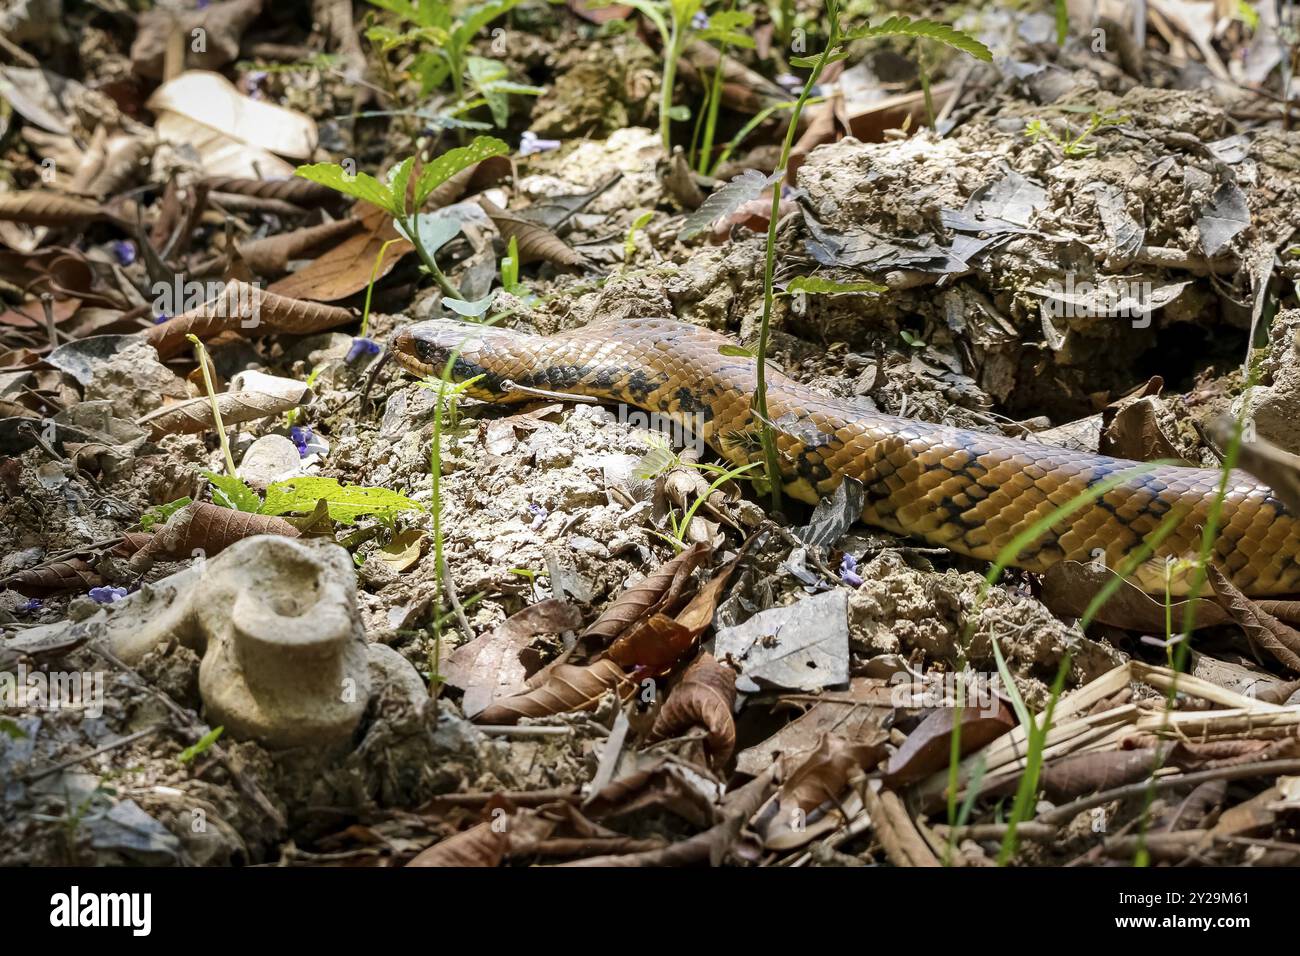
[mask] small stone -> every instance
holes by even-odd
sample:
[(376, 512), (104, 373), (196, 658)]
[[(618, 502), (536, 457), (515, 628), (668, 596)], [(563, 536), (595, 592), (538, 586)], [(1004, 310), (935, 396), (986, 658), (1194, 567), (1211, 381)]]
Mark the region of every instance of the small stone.
[(252, 488), (261, 492), (274, 482), (302, 475), (302, 461), (299, 450), (289, 438), (275, 433), (258, 438), (247, 451), (238, 469), (240, 477)]

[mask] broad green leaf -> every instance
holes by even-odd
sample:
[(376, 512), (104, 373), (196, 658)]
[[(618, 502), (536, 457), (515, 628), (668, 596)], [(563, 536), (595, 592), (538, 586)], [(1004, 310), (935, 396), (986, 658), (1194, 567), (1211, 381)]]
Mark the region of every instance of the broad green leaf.
[(788, 282), (785, 292), (792, 295), (797, 293), (814, 294), (877, 293), (890, 291), (887, 286), (866, 280), (842, 282), (820, 277), (810, 276), (796, 278)]
[(408, 186), (415, 158), (411, 155), (391, 172), (389, 188), (394, 204), (400, 211), (400, 216), (405, 216), (407, 212), (407, 196)]
[(481, 136), (476, 138), (468, 145), (450, 150), (424, 166), (419, 176), (416, 192), (416, 207), (422, 206), (432, 191), (458, 172), (490, 157), (509, 154), (510, 150), (506, 143), (494, 137)]
[(924, 19), (914, 20), (906, 16), (893, 16), (877, 26), (868, 26), (845, 34), (845, 41), (892, 36), (912, 36), (933, 40), (955, 48), (986, 62), (992, 62), (992, 53), (984, 44), (967, 34), (945, 24)]
[[(462, 221), (458, 210), (453, 206), (417, 215), (417, 231), (420, 243), (429, 255), (433, 255), (461, 231)], [(407, 222), (395, 219), (394, 228), (409, 242), (412, 238)]]
[(29, 736), (23, 728), (13, 720), (6, 718), (0, 718), (0, 734), (3, 734), (14, 740), (24, 739)]
[(204, 470), (200, 472), (211, 483), (213, 500), (217, 505), (248, 513), (257, 513), (263, 504), (260, 498), (243, 480), (235, 477)]
[(509, 75), (505, 65), (499, 61), (482, 57), (472, 56), (466, 60), (467, 69), (471, 80), (487, 102), (495, 124), (499, 127), (505, 127), (509, 117), (509, 103), (505, 92), (495, 88), (495, 83), (503, 80)]
[(330, 163), (319, 163), (300, 166), (294, 171), (296, 175), (336, 190), (344, 194), (370, 203), (386, 210), (395, 215), (401, 215), (401, 210), (397, 208), (389, 188), (368, 174), (359, 172), (351, 175), (341, 165)]
[(482, 299), (474, 301), (468, 301), (450, 298), (442, 299), (443, 304), (461, 316), (476, 318), (480, 317), (488, 311), (495, 297), (495, 293), (491, 293)]
[(309, 513), (314, 510), (318, 501), (325, 500), (331, 519), (344, 523), (351, 523), (361, 516), (422, 510), (419, 503), (398, 492), (380, 487), (342, 486), (336, 479), (319, 477), (300, 477), (274, 483), (268, 487), (261, 514), (280, 515), (295, 513)]
[(463, 12), (464, 19), (458, 23), (452, 34), (452, 42), (461, 48), (465, 48), (481, 29), (518, 5), (523, 0), (490, 0), (488, 2), (469, 7)]

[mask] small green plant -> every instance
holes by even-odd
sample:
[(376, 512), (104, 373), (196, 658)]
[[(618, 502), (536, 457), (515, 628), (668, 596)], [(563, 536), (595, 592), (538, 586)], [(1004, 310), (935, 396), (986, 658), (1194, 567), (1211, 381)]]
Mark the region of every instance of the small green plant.
[(1119, 115), (1109, 109), (1098, 112), (1091, 112), (1087, 125), (1079, 135), (1071, 137), (1067, 126), (1067, 136), (1063, 138), (1055, 133), (1046, 123), (1037, 118), (1030, 120), (1023, 133), (1035, 144), (1045, 137), (1059, 147), (1066, 158), (1079, 158), (1089, 156), (1096, 152), (1098, 145), (1085, 141), (1100, 129), (1121, 125), (1129, 120), (1128, 115)]
[(391, 214), (398, 231), (414, 245), (425, 267), (448, 299), (461, 301), (460, 295), (437, 265), (434, 256), (438, 248), (453, 237), (459, 229), (459, 222), (442, 211), (432, 216), (421, 216), (421, 209), (435, 189), (457, 173), (487, 158), (509, 154), (509, 146), (495, 137), (479, 136), (468, 145), (452, 149), (424, 165), (412, 182), (415, 157), (409, 157), (396, 165), (385, 182), (335, 163), (322, 163), (299, 166), (295, 174), (376, 206)]
[[(826, 45), (819, 56), (792, 58), (791, 65), (799, 67), (811, 67), (811, 71), (792, 110), (778, 166), (772, 177), (777, 184), (785, 178), (800, 115), (827, 64), (848, 56), (841, 44), (848, 41), (893, 36), (909, 36), (930, 39), (953, 47), (985, 61), (991, 61), (993, 55), (981, 42), (944, 24), (894, 15), (876, 27), (867, 26), (844, 34), (841, 29), (838, 0), (827, 0), (826, 11), (828, 34)], [(766, 385), (766, 360), (770, 339), (771, 317), (773, 312), (776, 235), (779, 219), (781, 189), (777, 185), (772, 192), (764, 265), (764, 307), (761, 320), (756, 367), (756, 388), (753, 405), (760, 422), (760, 437), (774, 509), (779, 510), (781, 503), (781, 474), (774, 432), (768, 411)]]
[(515, 8), (523, 0), (497, 0), (469, 5), (438, 0), (369, 0), (373, 5), (398, 15), (404, 28), (399, 31), (384, 25), (371, 26), (366, 35), (385, 56), (394, 49), (415, 48), (410, 68), (419, 81), (421, 100), (427, 99), (432, 92), (450, 82), (454, 100), (444, 115), (431, 118), (444, 120), (444, 125), (482, 125), (455, 121), (481, 106), (487, 106), (496, 125), (505, 128), (509, 117), (509, 95), (538, 95), (544, 91), (536, 86), (510, 82), (506, 65), (500, 61), (470, 54), (471, 44), (480, 31)]
[[(724, 64), (723, 57), (726, 45), (753, 48), (755, 44), (753, 38), (741, 31), (753, 24), (753, 13), (729, 9), (709, 16), (706, 12), (707, 0), (627, 0), (627, 4), (645, 15), (660, 33), (664, 59), (659, 108), (659, 129), (665, 153), (671, 151), (671, 121), (690, 119), (690, 110), (684, 106), (673, 107), (673, 95), (679, 61), (688, 45), (696, 39), (717, 43), (720, 47), (718, 73), (713, 82), (709, 97), (710, 104), (720, 101), (720, 78)], [(711, 113), (716, 124), (716, 105), (707, 105), (706, 112)], [(712, 131), (707, 136), (708, 145), (702, 155), (711, 150)], [(589, 2), (589, 8), (599, 4)]]
[(183, 766), (192, 762), (212, 747), (224, 732), (224, 726), (217, 726), (205, 734), (194, 744), (184, 749), (177, 759)]
[(624, 246), (624, 268), (631, 263), (636, 251), (636, 239), (639, 232), (645, 228), (653, 218), (654, 210), (649, 210), (638, 215), (631, 225), (625, 237)]
[(217, 433), (228, 475), (233, 477), (237, 475), (215, 391), (211, 371), (211, 365), (204, 346), (197, 336), (189, 333), (185, 338), (193, 345), (197, 363), (200, 367), (207, 396), (209, 400), (214, 427)]
[(159, 505), (142, 514), (139, 523), (140, 531), (150, 531), (156, 525), (165, 523), (172, 514), (184, 507), (192, 503), (192, 499), (186, 496), (165, 504)]

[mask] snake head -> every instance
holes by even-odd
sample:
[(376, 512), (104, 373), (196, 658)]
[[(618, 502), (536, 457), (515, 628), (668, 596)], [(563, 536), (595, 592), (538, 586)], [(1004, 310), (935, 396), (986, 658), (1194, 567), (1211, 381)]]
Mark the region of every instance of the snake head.
[(450, 360), (450, 381), (459, 383), (478, 378), (467, 391), (470, 396), (485, 401), (503, 401), (511, 396), (503, 385), (511, 374), (509, 359), (517, 349), (516, 342), (520, 336), (512, 331), (450, 319), (435, 319), (414, 324), (397, 332), (392, 341), (392, 351), (398, 362), (411, 373), (421, 377), (441, 377)]

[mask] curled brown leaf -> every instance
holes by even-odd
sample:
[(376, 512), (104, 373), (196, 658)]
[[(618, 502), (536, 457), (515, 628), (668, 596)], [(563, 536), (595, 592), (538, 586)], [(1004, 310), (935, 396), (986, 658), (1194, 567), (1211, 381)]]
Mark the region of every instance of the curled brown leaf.
[[(246, 390), (221, 393), (215, 397), (224, 424), (229, 425), (268, 417), (286, 412), (300, 405), (307, 394), (306, 383), (298, 383), (303, 387), (296, 397), (290, 393), (274, 393)], [(205, 396), (162, 407), (136, 420), (137, 424), (150, 430), (150, 439), (155, 441), (167, 434), (191, 434), (206, 431), (215, 427), (211, 400)]]
[(724, 766), (730, 759), (736, 743), (736, 733), (733, 714), (736, 695), (735, 672), (708, 653), (703, 653), (685, 671), (657, 716), (649, 737), (653, 741), (675, 736), (696, 725), (708, 730), (706, 750), (714, 767)]
[(621, 593), (581, 635), (580, 640), (599, 646), (607, 644), (636, 622), (653, 613), (672, 613), (677, 609), (674, 605), (690, 584), (692, 572), (707, 560), (710, 550), (706, 544), (698, 543), (686, 549), (670, 560), (662, 564), (641, 581)]
[(1300, 673), (1300, 633), (1283, 623), (1263, 608), (1260, 603), (1253, 601), (1236, 588), (1217, 567), (1210, 565), (1208, 569), (1208, 578), (1215, 597), (1223, 609), (1243, 630), (1249, 638), (1294, 672)]

